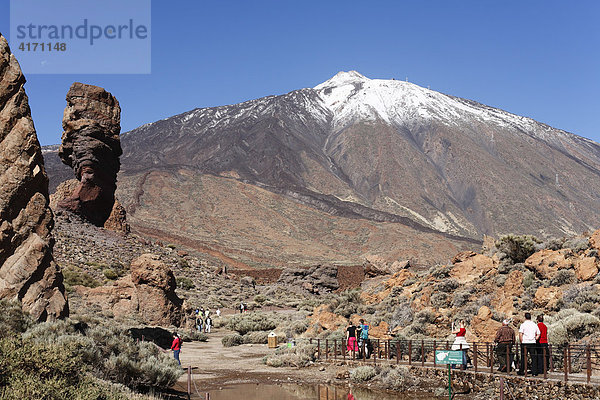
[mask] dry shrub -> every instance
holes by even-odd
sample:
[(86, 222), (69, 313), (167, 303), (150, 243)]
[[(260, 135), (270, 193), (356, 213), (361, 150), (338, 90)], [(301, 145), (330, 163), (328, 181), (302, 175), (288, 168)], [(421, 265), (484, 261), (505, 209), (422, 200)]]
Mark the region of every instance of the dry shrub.
[(238, 332), (241, 336), (249, 332), (258, 331), (267, 331), (275, 329), (276, 325), (275, 322), (265, 315), (258, 312), (253, 312), (251, 313), (247, 313), (241, 314), (231, 317), (227, 325), (229, 329)]
[(290, 348), (286, 347), (282, 347), (276, 350), (274, 354), (266, 357), (263, 360), (266, 365), (273, 367), (304, 367), (315, 360), (316, 345), (306, 343), (302, 343)]
[(374, 378), (378, 374), (375, 368), (371, 366), (361, 366), (356, 368), (355, 368), (350, 371), (350, 379), (354, 382), (360, 383), (362, 382), (366, 382)]

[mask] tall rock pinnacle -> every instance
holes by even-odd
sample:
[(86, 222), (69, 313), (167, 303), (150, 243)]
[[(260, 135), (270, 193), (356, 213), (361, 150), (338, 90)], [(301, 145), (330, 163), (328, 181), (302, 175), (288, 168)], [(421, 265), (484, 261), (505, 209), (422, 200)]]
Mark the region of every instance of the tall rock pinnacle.
[(15, 57), (11, 52), (6, 40), (0, 33), (0, 229), (0, 297), (20, 301), (24, 310), (28, 312), (37, 320), (51, 320), (67, 316), (68, 308), (62, 274), (52, 258), (53, 242), (50, 232), (53, 226), (53, 216), (48, 204), (48, 179), (45, 172), (41, 150), (32, 119), (24, 86), (26, 80)]
[(66, 95), (67, 105), (64, 112), (62, 144), (59, 150), (59, 155), (63, 163), (73, 168), (76, 176), (80, 183), (71, 196), (58, 203), (60, 207), (81, 215), (94, 224), (101, 226), (107, 221), (113, 207), (117, 175), (120, 168), (119, 158), (122, 153), (119, 136), (121, 107), (115, 97), (100, 87), (75, 82)]

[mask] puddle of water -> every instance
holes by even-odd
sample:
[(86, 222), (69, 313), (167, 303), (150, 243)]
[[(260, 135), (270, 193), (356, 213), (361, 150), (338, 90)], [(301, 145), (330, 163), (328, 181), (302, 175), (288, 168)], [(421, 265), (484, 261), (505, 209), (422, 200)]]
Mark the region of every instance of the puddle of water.
[(435, 397), (430, 394), (390, 394), (383, 392), (377, 392), (366, 389), (356, 388), (351, 390), (347, 387), (343, 387), (320, 385), (311, 385), (283, 384), (279, 385), (265, 384), (240, 384), (227, 387), (222, 389), (209, 391), (210, 396), (210, 400), (237, 400), (241, 399), (246, 400), (417, 400), (434, 399)]

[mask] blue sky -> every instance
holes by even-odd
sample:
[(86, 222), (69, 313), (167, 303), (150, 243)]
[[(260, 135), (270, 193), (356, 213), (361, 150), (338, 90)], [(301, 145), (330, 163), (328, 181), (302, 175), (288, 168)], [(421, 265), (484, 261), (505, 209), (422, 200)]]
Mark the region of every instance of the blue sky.
[[(73, 81), (79, 81), (104, 87), (115, 95), (121, 103), (123, 132), (144, 124), (195, 108), (229, 104), (316, 85), (342, 70), (356, 70), (368, 77), (405, 79), (441, 92), (471, 99), (540, 121), (600, 142), (600, 2), (596, 1), (392, 1), (224, 1), (152, 1), (152, 73), (148, 75), (28, 75), (26, 88), (41, 144), (59, 143), (66, 92)], [(9, 35), (8, 0), (0, 0), (0, 32)]]

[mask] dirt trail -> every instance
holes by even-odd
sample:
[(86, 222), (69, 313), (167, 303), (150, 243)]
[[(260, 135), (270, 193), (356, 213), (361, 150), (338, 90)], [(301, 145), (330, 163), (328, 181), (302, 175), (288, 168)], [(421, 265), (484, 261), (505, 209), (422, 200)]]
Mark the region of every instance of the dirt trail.
[[(180, 359), (183, 367), (193, 366), (192, 374), (196, 386), (200, 391), (212, 389), (238, 383), (295, 382), (315, 382), (322, 383), (334, 380), (338, 367), (330, 364), (323, 372), (321, 364), (301, 369), (285, 367), (275, 368), (264, 365), (262, 361), (263, 357), (276, 351), (261, 344), (249, 344), (227, 348), (222, 346), (221, 341), (222, 337), (231, 332), (224, 330), (218, 330), (210, 334), (208, 342), (187, 342), (183, 344)], [(187, 374), (183, 374), (176, 386), (178, 390), (185, 390), (187, 383)]]

